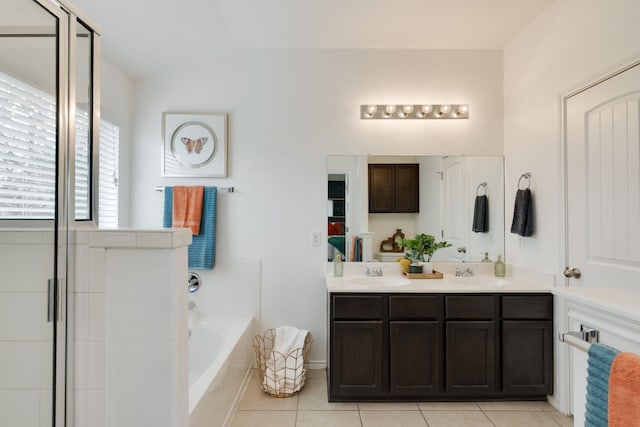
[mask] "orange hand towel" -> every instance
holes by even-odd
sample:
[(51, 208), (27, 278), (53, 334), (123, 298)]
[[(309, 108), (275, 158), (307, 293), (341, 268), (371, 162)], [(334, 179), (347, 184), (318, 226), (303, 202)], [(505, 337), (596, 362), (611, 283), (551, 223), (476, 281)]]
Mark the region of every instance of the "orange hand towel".
[(612, 363), (609, 380), (609, 392), (608, 411), (609, 427), (640, 427), (640, 356), (632, 353), (620, 353), (615, 358)]
[(191, 228), (193, 235), (198, 235), (200, 231), (200, 226), (202, 214), (202, 207), (204, 190), (204, 186), (196, 186), (192, 187), (182, 186), (175, 186), (173, 190), (172, 223), (172, 228)]

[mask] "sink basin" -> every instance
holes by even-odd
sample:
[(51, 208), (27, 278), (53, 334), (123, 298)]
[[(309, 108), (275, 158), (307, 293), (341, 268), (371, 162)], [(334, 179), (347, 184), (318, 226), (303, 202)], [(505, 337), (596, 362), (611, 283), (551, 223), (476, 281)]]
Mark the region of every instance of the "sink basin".
[(400, 277), (387, 276), (377, 277), (351, 277), (346, 279), (350, 284), (366, 286), (400, 286), (407, 285), (411, 283), (408, 279)]

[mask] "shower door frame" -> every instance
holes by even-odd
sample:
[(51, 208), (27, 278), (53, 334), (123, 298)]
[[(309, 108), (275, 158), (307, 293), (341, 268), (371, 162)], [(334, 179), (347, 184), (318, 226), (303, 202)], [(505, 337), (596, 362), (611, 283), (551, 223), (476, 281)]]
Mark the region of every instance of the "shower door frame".
[[(48, 288), (49, 293), (48, 318), (53, 324), (51, 335), (52, 348), (51, 361), (51, 427), (74, 426), (74, 357), (74, 322), (73, 304), (74, 274), (70, 269), (73, 265), (74, 249), (71, 245), (74, 241), (73, 231), (78, 228), (96, 228), (97, 224), (99, 152), (100, 83), (99, 62), (100, 54), (100, 29), (71, 3), (66, 0), (24, 0), (34, 2), (57, 20), (56, 31), (56, 113), (56, 163), (55, 204), (53, 220), (53, 260), (51, 284)], [(91, 219), (79, 221), (75, 220), (75, 184), (74, 180), (75, 150), (76, 75), (75, 71), (76, 27), (78, 22), (84, 24), (92, 34), (90, 71), (91, 75), (91, 110), (90, 114), (91, 128), (90, 142), (91, 146), (90, 182), (91, 202), (89, 209)], [(0, 221), (0, 228), (33, 229), (51, 226), (51, 220), (33, 220), (11, 219)]]

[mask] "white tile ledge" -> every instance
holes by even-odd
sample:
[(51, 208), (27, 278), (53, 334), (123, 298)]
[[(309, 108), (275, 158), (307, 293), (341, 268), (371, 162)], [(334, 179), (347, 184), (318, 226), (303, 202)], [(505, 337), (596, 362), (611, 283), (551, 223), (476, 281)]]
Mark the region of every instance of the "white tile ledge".
[(598, 287), (557, 287), (552, 290), (553, 294), (566, 299), (570, 301), (574, 301), (600, 309), (612, 314), (634, 320), (640, 322), (640, 291), (634, 291), (616, 288)]
[(86, 240), (82, 238), (78, 240), (88, 241), (89, 247), (98, 248), (124, 248), (157, 249), (166, 249), (177, 248), (187, 246), (192, 243), (192, 237), (189, 229), (119, 229), (115, 230), (97, 230), (77, 231), (76, 233), (80, 235), (86, 233)]

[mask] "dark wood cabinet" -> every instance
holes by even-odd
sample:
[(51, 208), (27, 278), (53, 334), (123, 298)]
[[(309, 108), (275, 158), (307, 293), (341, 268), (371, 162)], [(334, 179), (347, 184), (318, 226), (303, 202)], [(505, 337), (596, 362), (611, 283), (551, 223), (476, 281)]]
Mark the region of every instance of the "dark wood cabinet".
[(377, 400), (482, 399), (542, 399), (553, 392), (553, 296), (540, 294), (424, 294), (334, 293), (330, 295), (329, 401)]
[(442, 327), (442, 297), (437, 295), (388, 295), (389, 314), (389, 395), (406, 396), (425, 396), (442, 394), (443, 376), (440, 368), (443, 362)]
[(502, 374), (502, 391), (506, 394), (516, 394), (543, 395), (550, 394), (553, 390), (553, 323), (553, 296), (545, 295), (537, 296), (502, 296), (502, 303)]
[(452, 395), (482, 396), (494, 394), (496, 390), (497, 377), (496, 336), (496, 323), (494, 319), (496, 314), (497, 297), (493, 295), (451, 295), (445, 297), (446, 305), (446, 337), (445, 352), (447, 356), (446, 371), (446, 392)]
[(330, 334), (330, 394), (335, 397), (342, 398), (358, 397), (363, 398), (381, 396), (387, 388), (387, 341), (383, 322), (386, 297), (382, 295), (358, 295), (340, 294), (332, 296), (331, 301), (330, 314), (332, 320)]
[(419, 164), (369, 164), (368, 171), (369, 179), (369, 213), (414, 213), (419, 212)]
[(437, 321), (389, 321), (389, 374), (390, 394), (400, 396), (424, 396), (442, 394), (442, 377), (441, 373), (442, 357), (441, 333), (442, 329), (441, 323)]
[(446, 368), (446, 392), (452, 395), (465, 395), (473, 397), (495, 394), (496, 390), (496, 380), (495, 327), (495, 321), (446, 321), (446, 348), (445, 353), (447, 357)]
[(375, 397), (381, 395), (385, 389), (383, 365), (385, 361), (383, 351), (387, 347), (383, 341), (383, 321), (334, 321), (331, 330), (331, 394), (336, 397)]

